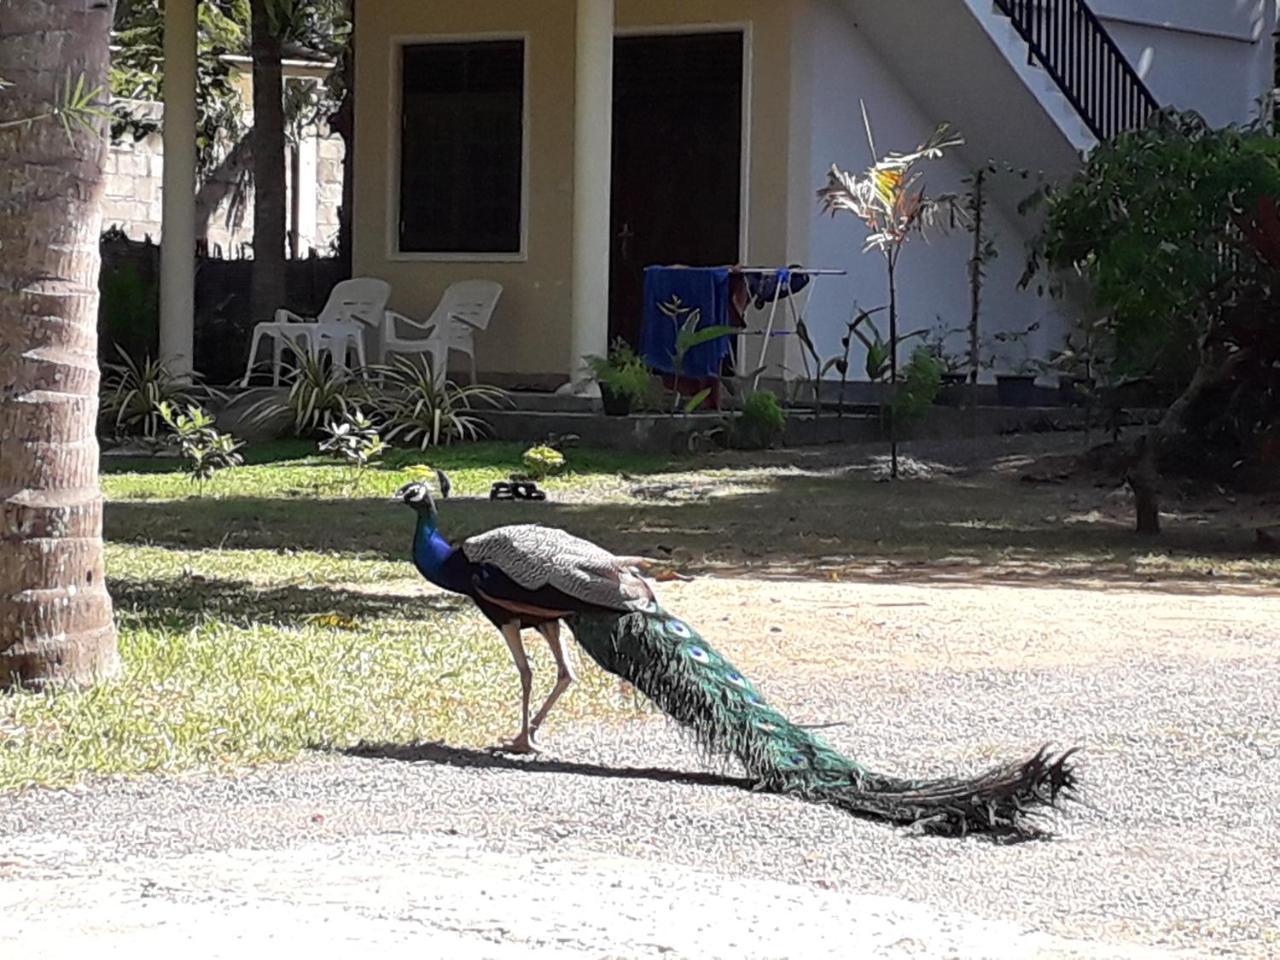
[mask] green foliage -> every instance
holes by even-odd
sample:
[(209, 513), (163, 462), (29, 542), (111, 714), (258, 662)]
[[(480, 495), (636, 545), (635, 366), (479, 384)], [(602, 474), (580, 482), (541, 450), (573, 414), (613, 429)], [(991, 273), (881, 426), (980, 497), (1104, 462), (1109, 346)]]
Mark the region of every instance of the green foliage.
[(279, 399), (272, 388), (264, 388), (266, 395), (245, 409), (241, 418), (258, 425), (287, 413), (292, 417), (292, 425), (295, 435), (303, 437), (313, 436), (332, 415), (343, 416), (354, 406), (368, 399), (366, 384), (351, 371), (339, 368), (330, 362), (327, 356), (313, 356), (304, 351), (297, 359), (297, 367), (285, 374), (290, 386), (284, 400)]
[(895, 424), (907, 426), (923, 418), (940, 390), (943, 365), (931, 352), (927, 346), (919, 345), (914, 350), (910, 361), (903, 370), (889, 407), (891, 416)]
[[(54, 103), (48, 104), (45, 110), (36, 114), (0, 122), (0, 131), (30, 125), (52, 119), (61, 123), (69, 143), (73, 140), (74, 133), (78, 128), (93, 137), (99, 137), (98, 129), (94, 126), (95, 120), (111, 116), (103, 104), (103, 90), (102, 86), (88, 87), (85, 74), (74, 75), (67, 72), (58, 98)], [(14, 86), (0, 79), (0, 89)]]
[[(233, 83), (231, 66), (222, 58), (227, 54), (247, 52), (249, 13), (247, 0), (200, 0), (198, 11), (196, 94), (197, 114), (195, 138), (198, 168), (206, 175), (217, 166), (221, 145), (235, 142), (245, 135), (242, 98)], [(117, 6), (110, 83), (115, 102), (112, 135), (117, 141), (130, 134), (136, 141), (159, 130), (160, 123), (148, 115), (136, 112), (128, 101), (161, 101), (164, 72), (163, 37), (163, 3), (159, 0), (132, 0)]]
[(649, 371), (643, 360), (623, 338), (617, 338), (611, 346), (607, 357), (592, 355), (585, 358), (587, 364), (597, 382), (616, 396), (630, 400), (632, 404), (638, 404), (648, 395), (651, 379)]
[(965, 370), (969, 363), (968, 358), (948, 349), (947, 343), (954, 335), (967, 333), (965, 328), (948, 328), (940, 322), (924, 336), (923, 343), (931, 355), (940, 363), (943, 374), (957, 374)]
[[(1258, 265), (1252, 256), (1240, 256), (1238, 221), (1260, 198), (1280, 196), (1280, 141), (1258, 128), (1211, 129), (1196, 114), (1167, 111), (1157, 114), (1145, 128), (1122, 135), (1096, 148), (1079, 174), (1064, 189), (1047, 193), (1048, 215), (1041, 252), (1051, 267), (1075, 269), (1091, 281), (1096, 302), (1112, 315), (1111, 345), (1118, 373), (1136, 376), (1153, 375), (1173, 384), (1187, 384), (1197, 364), (1200, 341), (1224, 299), (1255, 273)], [(1031, 260), (1023, 283), (1029, 282), (1040, 262), (1038, 255)]]
[(704, 388), (680, 406), (679, 379), (684, 373), (684, 362), (689, 352), (697, 347), (725, 337), (736, 335), (737, 329), (727, 325), (712, 325), (698, 330), (701, 317), (700, 309), (692, 309), (686, 315), (677, 332), (672, 356), (675, 373), (676, 391), (676, 409), (682, 409), (685, 414), (693, 413), (704, 403), (711, 393), (711, 388)]
[(566, 462), (564, 455), (558, 450), (546, 445), (538, 445), (525, 451), (522, 456), (522, 464), (527, 474), (536, 481), (559, 473), (564, 469)]
[[(197, 167), (206, 175), (215, 170), (227, 146), (239, 142), (248, 132), (242, 119), (245, 106), (234, 83), (232, 66), (224, 59), (227, 54), (246, 54), (250, 51), (251, 15), (249, 0), (200, 0), (198, 7), (197, 98)], [(134, 110), (127, 100), (160, 101), (164, 73), (162, 0), (128, 0), (117, 5), (110, 85), (115, 98), (112, 132), (116, 140), (130, 134), (136, 140), (158, 131), (161, 124), (149, 115)], [(283, 40), (339, 60), (350, 40), (351, 30), (347, 0), (272, 0), (267, 6), (272, 31)], [(303, 127), (329, 117), (344, 94), (342, 71), (334, 70), (324, 83), (286, 83), (286, 132), (296, 138)]]
[(102, 365), (104, 375), (100, 405), (100, 418), (102, 425), (109, 425), (113, 435), (139, 435), (147, 441), (157, 441), (161, 419), (160, 404), (191, 407), (209, 399), (226, 400), (224, 393), (199, 383), (199, 375), (194, 373), (184, 377), (173, 374), (164, 363), (148, 355), (140, 362), (118, 344), (116, 350), (123, 362)]
[(185, 414), (177, 413), (168, 402), (160, 401), (156, 411), (173, 432), (188, 463), (188, 477), (202, 486), (221, 470), (241, 465), (244, 460), (238, 451), (244, 445), (232, 437), (217, 430), (212, 416), (198, 405), (189, 405)]
[(332, 454), (347, 466), (347, 486), (349, 491), (357, 488), (368, 466), (383, 455), (388, 447), (379, 434), (377, 425), (367, 417), (357, 405), (338, 418), (329, 415), (324, 428), (328, 438), (319, 443), (319, 451)]
[(782, 434), (786, 423), (786, 412), (773, 392), (766, 390), (759, 390), (749, 395), (743, 403), (738, 429), (747, 446), (755, 448), (763, 448), (771, 446)]
[(388, 440), (401, 440), (425, 450), (429, 447), (479, 439), (488, 432), (488, 424), (474, 412), (477, 402), (496, 407), (507, 397), (503, 391), (490, 385), (476, 384), (460, 386), (449, 380), (440, 385), (434, 375), (429, 357), (424, 356), (421, 361), (397, 355), (391, 365), (374, 367), (371, 371), (382, 379), (384, 390), (371, 398), (375, 410), (388, 426), (386, 434)]

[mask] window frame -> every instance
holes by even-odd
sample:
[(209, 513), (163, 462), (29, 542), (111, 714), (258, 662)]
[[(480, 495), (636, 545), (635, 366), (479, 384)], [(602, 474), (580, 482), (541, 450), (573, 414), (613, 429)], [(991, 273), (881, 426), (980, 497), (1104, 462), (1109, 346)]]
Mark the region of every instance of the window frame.
[[(422, 34), (393, 36), (390, 40), (390, 89), (388, 119), (389, 141), (387, 183), (386, 257), (390, 261), (476, 263), (514, 263), (528, 261), (531, 137), (530, 86), (532, 46), (528, 30), (457, 34)], [(442, 251), (434, 252), (400, 250), (401, 180), (403, 149), (404, 52), (407, 46), (483, 43), (488, 41), (520, 41), (522, 45), (521, 167), (519, 248), (515, 251), (494, 252)]]

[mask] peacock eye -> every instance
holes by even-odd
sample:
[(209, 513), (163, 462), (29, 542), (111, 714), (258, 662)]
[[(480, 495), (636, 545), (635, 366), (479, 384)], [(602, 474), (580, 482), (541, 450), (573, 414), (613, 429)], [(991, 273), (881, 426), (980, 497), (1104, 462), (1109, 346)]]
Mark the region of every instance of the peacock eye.
[(804, 755), (797, 753), (791, 755), (789, 759), (792, 764), (796, 766), (803, 766), (807, 765), (807, 759)]
[(688, 626), (681, 621), (672, 619), (668, 621), (667, 627), (670, 632), (677, 637), (686, 639), (692, 636), (692, 632)]
[(688, 648), (687, 653), (691, 658), (700, 663), (708, 663), (710, 658), (706, 650), (698, 646), (692, 646)]
[(740, 687), (746, 687), (746, 681), (744, 677), (736, 672), (731, 671), (726, 674), (726, 680), (733, 685)]

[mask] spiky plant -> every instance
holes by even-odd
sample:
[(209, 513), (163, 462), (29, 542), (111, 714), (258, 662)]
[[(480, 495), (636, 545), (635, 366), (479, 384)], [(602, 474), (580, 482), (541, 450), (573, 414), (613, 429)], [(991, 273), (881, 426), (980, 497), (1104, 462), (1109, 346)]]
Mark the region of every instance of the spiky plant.
[[(877, 250), (885, 257), (889, 290), (889, 368), (891, 393), (897, 390), (898, 312), (896, 290), (896, 274), (899, 258), (908, 239), (936, 225), (943, 210), (953, 215), (957, 212), (955, 198), (948, 195), (929, 197), (920, 181), (923, 175), (918, 166), (922, 161), (942, 158), (945, 150), (963, 144), (963, 138), (952, 133), (948, 124), (942, 124), (915, 151), (904, 154), (890, 154), (872, 164), (861, 178), (832, 164), (826, 185), (817, 192), (824, 211), (834, 216), (840, 212), (850, 213), (862, 220), (869, 231), (862, 251)], [(891, 476), (897, 478), (897, 433), (890, 420)], [(862, 113), (872, 157), (876, 152), (869, 117), (863, 102)]]
[(285, 375), (289, 383), (287, 395), (281, 399), (272, 388), (257, 388), (267, 394), (244, 410), (240, 418), (258, 425), (287, 413), (292, 417), (292, 427), (296, 435), (303, 437), (315, 435), (330, 417), (346, 415), (354, 406), (371, 403), (367, 383), (354, 372), (337, 367), (322, 355), (302, 354), (299, 359), (297, 367)]
[(383, 392), (373, 400), (373, 408), (387, 425), (386, 438), (390, 441), (398, 441), (425, 449), (431, 446), (448, 445), (459, 440), (475, 440), (487, 433), (488, 425), (474, 411), (477, 403), (496, 407), (507, 399), (505, 392), (491, 385), (475, 384), (460, 386), (449, 380), (440, 381), (435, 374), (429, 357), (424, 356), (420, 362), (397, 355), (390, 364), (371, 368), (383, 383)]
[(146, 441), (158, 442), (161, 422), (160, 405), (167, 404), (172, 407), (198, 406), (209, 400), (226, 400), (225, 394), (200, 382), (200, 375), (194, 372), (183, 376), (175, 374), (160, 360), (147, 355), (138, 361), (123, 347), (115, 345), (122, 362), (103, 365), (104, 373), (100, 406), (100, 417), (104, 424), (109, 423), (116, 434), (140, 434)]

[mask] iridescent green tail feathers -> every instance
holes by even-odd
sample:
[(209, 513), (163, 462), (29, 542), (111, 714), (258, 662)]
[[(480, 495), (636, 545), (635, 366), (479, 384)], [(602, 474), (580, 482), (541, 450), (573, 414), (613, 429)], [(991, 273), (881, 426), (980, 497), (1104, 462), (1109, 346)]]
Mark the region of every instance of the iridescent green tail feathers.
[(669, 716), (690, 730), (709, 753), (734, 755), (763, 790), (788, 793), (936, 833), (999, 832), (1034, 833), (1033, 818), (1057, 806), (1060, 799), (1071, 796), (1075, 781), (1070, 751), (1054, 758), (1044, 749), (1025, 762), (1002, 765), (972, 779), (909, 780), (875, 773), (841, 754), (807, 730), (792, 723), (765, 702), (755, 687), (688, 625), (654, 604), (650, 610), (619, 614), (578, 614), (573, 625), (576, 640), (598, 664), (632, 684)]

